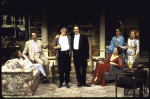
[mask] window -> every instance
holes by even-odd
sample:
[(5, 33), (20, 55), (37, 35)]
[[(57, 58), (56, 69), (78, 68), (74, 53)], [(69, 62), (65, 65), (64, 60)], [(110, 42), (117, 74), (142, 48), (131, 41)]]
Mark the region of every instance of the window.
[[(29, 34), (33, 33), (33, 32), (37, 33), (37, 38), (40, 39), (41, 39), (41, 17), (39, 16), (29, 16)], [(28, 38), (31, 39), (31, 37)]]
[(7, 16), (6, 21), (6, 25), (11, 25), (11, 16)]
[(17, 23), (16, 21), (17, 25), (23, 25), (24, 18), (22, 17), (24, 16), (18, 16), (16, 17)]

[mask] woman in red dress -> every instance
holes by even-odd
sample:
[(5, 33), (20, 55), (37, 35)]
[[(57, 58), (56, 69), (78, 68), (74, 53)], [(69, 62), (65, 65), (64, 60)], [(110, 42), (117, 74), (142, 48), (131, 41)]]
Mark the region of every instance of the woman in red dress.
[(117, 46), (117, 48), (116, 46), (113, 52), (113, 54), (110, 54), (107, 59), (106, 62), (98, 61), (99, 63), (96, 67), (94, 72), (93, 75), (92, 80), (91, 78), (90, 82), (87, 83), (90, 84), (93, 82), (94, 79), (94, 82), (99, 82), (95, 84), (97, 85), (106, 86), (105, 79), (105, 72), (108, 72), (110, 67), (110, 65), (114, 65), (118, 67), (122, 67), (122, 61), (120, 57), (117, 55), (122, 52), (122, 49), (121, 48)]

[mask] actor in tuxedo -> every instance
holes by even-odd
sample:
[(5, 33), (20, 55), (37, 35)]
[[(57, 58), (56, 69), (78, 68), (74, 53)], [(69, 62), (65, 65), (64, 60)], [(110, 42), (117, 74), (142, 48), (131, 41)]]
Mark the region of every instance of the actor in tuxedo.
[(76, 72), (76, 75), (78, 83), (78, 87), (85, 86), (90, 87), (90, 85), (86, 84), (86, 73), (87, 61), (89, 61), (89, 47), (88, 40), (86, 36), (79, 33), (79, 29), (78, 25), (74, 25), (73, 29), (74, 35), (70, 35), (71, 37), (71, 45), (73, 46), (71, 46), (73, 50), (72, 51), (72, 58), (70, 59), (74, 60), (74, 64)]

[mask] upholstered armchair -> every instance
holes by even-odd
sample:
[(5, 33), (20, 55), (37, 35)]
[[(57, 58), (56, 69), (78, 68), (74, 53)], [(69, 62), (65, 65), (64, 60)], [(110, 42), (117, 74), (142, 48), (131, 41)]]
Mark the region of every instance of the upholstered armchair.
[[(116, 65), (111, 65), (109, 71), (110, 72), (105, 72), (105, 79), (107, 83), (109, 80), (115, 80), (116, 79), (116, 75), (117, 73), (121, 73), (124, 72), (124, 67), (121, 68), (119, 67), (114, 66)], [(125, 60), (125, 55), (124, 54), (120, 54), (122, 55), (118, 55), (120, 56), (122, 60)], [(107, 56), (103, 61), (104, 63), (107, 59)], [(122, 75), (118, 75), (117, 78), (120, 78), (121, 76)], [(96, 64), (97, 67), (98, 63), (98, 61)], [(123, 63), (123, 67), (124, 66), (124, 62), (121, 63)]]

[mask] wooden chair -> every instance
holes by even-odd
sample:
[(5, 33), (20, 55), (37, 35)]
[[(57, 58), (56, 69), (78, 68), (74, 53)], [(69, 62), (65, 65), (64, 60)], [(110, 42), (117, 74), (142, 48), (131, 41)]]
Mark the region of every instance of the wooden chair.
[[(140, 92), (139, 90), (140, 96), (143, 96), (143, 90), (144, 78), (144, 74), (143, 70), (144, 66), (140, 66), (142, 67), (139, 67), (135, 70), (131, 69), (127, 69), (124, 73), (120, 73), (116, 74), (116, 79), (115, 83), (116, 91), (116, 98), (117, 96), (117, 87), (121, 87), (124, 88), (124, 93), (125, 95), (125, 90), (128, 89), (133, 89), (133, 95), (135, 98), (135, 90), (136, 88), (140, 88)], [(118, 80), (117, 79), (118, 74), (119, 75), (124, 75), (124, 77), (123, 77)], [(128, 71), (130, 72), (125, 72)]]
[(52, 81), (54, 84), (54, 79), (56, 78), (55, 75), (57, 73), (59, 73), (58, 65), (54, 65), (54, 61), (53, 63), (53, 66), (51, 67), (52, 75)]

